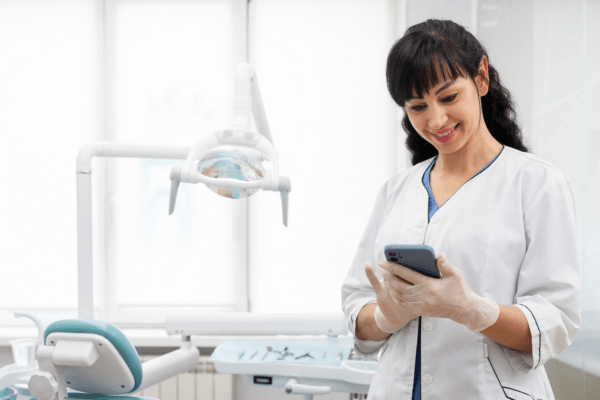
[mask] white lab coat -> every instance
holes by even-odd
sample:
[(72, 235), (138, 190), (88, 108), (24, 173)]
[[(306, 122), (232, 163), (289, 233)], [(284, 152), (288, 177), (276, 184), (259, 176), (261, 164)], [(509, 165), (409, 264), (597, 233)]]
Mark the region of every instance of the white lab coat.
[[(505, 347), (448, 319), (422, 317), (421, 342), (421, 391), (423, 400), (452, 399), (554, 399), (543, 364), (571, 344), (580, 325), (581, 273), (577, 252), (574, 201), (570, 180), (556, 168), (534, 155), (505, 146), (501, 154), (486, 170), (463, 185), (436, 213), (428, 223), (428, 194), (422, 182), (423, 174), (433, 159), (426, 160), (389, 180), (381, 189), (352, 265), (343, 283), (342, 300), (350, 331), (355, 333), (355, 321), (360, 310), (367, 304), (375, 302), (375, 295), (364, 272), (364, 265), (384, 260), (384, 247), (389, 244), (426, 244), (432, 246), (436, 253), (445, 253), (450, 263), (461, 270), (468, 286), (479, 295), (505, 305), (517, 305), (526, 316), (532, 337), (533, 354), (527, 355)], [(386, 340), (379, 342), (355, 340), (355, 350), (364, 354), (382, 351), (379, 365), (368, 395), (369, 400), (411, 399), (419, 319), (415, 319)]]

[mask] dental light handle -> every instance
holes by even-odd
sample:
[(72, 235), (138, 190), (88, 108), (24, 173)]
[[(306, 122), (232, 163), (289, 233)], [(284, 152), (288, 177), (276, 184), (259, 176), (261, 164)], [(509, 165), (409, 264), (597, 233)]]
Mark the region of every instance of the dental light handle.
[(286, 394), (304, 395), (304, 400), (312, 400), (314, 395), (321, 394), (326, 394), (331, 391), (331, 387), (327, 386), (318, 386), (306, 385), (298, 384), (297, 380), (292, 378), (286, 384), (284, 389)]
[(172, 168), (170, 177), (171, 181), (170, 199), (169, 204), (169, 215), (171, 215), (174, 211), (176, 200), (179, 185), (180, 181), (181, 169), (181, 165), (177, 165)]
[(181, 181), (192, 183), (204, 183), (204, 184), (226, 189), (240, 189), (244, 190), (259, 189), (267, 191), (290, 191), (291, 189), (289, 178), (281, 176), (279, 177), (274, 176), (268, 172), (266, 173), (264, 178), (256, 181), (243, 181), (232, 178), (213, 178), (197, 172), (189, 175), (187, 180), (182, 177)]
[(212, 178), (204, 175), (197, 171), (197, 163), (192, 163), (192, 171), (188, 165), (177, 165), (172, 168), (170, 176), (171, 182), (171, 186), (169, 208), (169, 216), (174, 212), (177, 195), (179, 185), (182, 180), (191, 183), (201, 183), (227, 189), (260, 189), (270, 191), (280, 191), (282, 203), (283, 225), (287, 227), (288, 220), (289, 194), (291, 190), (291, 182), (289, 178), (284, 176), (277, 177), (268, 172), (262, 180), (250, 182), (246, 182), (235, 179), (227, 178)]
[(291, 190), (291, 183), (288, 177), (280, 177), (279, 188), (281, 196), (282, 205), (283, 221), (284, 226), (288, 227), (288, 219), (289, 197), (289, 193)]

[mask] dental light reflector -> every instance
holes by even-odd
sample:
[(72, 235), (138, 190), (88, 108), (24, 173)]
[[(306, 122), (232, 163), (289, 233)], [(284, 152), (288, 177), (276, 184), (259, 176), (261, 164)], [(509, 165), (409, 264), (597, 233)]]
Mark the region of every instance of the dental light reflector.
[[(288, 177), (279, 176), (278, 155), (274, 147), (253, 67), (246, 63), (242, 63), (237, 67), (235, 85), (233, 128), (221, 130), (204, 136), (190, 151), (184, 165), (174, 166), (171, 172), (171, 188), (169, 214), (174, 212), (177, 193), (180, 182), (194, 183), (203, 183), (216, 193), (222, 196), (235, 199), (241, 199), (252, 195), (260, 189), (268, 191), (279, 191), (282, 199), (283, 223), (287, 226), (289, 195), (291, 184)], [(249, 130), (250, 116), (253, 116), (259, 133)], [(269, 161), (269, 167), (265, 167), (264, 161)]]
[[(262, 179), (265, 174), (265, 170), (260, 160), (236, 149), (219, 148), (207, 152), (200, 160), (198, 170), (202, 175), (209, 177), (221, 179), (225, 178), (234, 179), (241, 181), (256, 181)], [(207, 185), (212, 191), (222, 196), (235, 199), (245, 198), (257, 192), (259, 189), (227, 189), (211, 185)]]

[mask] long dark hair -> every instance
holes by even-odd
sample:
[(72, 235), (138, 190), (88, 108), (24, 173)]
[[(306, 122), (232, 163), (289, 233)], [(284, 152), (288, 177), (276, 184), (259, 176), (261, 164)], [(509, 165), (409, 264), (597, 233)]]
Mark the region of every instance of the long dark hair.
[[(489, 86), (488, 93), (481, 98), (481, 110), (486, 124), (493, 137), (502, 144), (525, 152), (529, 151), (523, 142), (521, 130), (517, 123), (514, 105), (509, 92), (501, 83), (497, 70), (489, 62), (489, 57), (483, 45), (466, 29), (453, 21), (429, 19), (425, 22), (411, 26), (390, 50), (387, 61), (386, 73), (388, 90), (395, 102), (401, 107), (405, 108), (405, 102), (413, 96), (413, 90), (420, 98), (441, 80), (455, 80), (460, 76), (474, 80), (478, 75), (485, 80), (479, 73), (479, 64), (484, 55), (488, 60)], [(403, 128), (407, 134), (406, 147), (411, 152), (413, 165), (439, 154), (437, 149), (418, 134), (405, 113), (402, 123)]]

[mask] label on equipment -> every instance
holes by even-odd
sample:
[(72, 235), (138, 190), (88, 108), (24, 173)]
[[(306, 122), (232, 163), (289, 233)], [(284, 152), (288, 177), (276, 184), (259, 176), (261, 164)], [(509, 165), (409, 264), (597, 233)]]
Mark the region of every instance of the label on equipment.
[(254, 384), (271, 385), (272, 383), (272, 377), (264, 376), (254, 376), (253, 379)]

